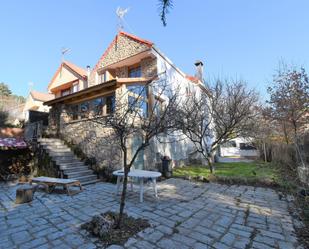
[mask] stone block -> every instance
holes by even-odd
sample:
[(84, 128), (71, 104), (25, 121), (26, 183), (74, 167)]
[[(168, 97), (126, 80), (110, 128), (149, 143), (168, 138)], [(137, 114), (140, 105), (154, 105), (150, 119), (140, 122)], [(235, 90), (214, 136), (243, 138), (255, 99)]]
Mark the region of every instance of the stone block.
[(17, 204), (21, 204), (31, 202), (33, 200), (34, 188), (34, 187), (29, 185), (25, 185), (20, 187), (16, 190), (16, 198), (15, 203)]

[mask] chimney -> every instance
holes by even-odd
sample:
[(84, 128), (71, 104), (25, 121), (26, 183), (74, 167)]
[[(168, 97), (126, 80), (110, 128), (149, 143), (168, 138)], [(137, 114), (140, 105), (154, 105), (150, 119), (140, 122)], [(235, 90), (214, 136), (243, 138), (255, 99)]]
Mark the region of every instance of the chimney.
[(199, 60), (198, 59), (195, 63), (196, 69), (195, 77), (197, 77), (202, 83), (203, 81), (203, 62)]
[(89, 78), (91, 70), (90, 66), (88, 65), (86, 66), (87, 70), (87, 77)]

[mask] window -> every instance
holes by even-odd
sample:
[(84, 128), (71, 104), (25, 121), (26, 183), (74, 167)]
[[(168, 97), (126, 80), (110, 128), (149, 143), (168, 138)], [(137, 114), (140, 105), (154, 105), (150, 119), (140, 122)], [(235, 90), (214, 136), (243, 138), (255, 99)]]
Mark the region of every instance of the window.
[(139, 65), (138, 67), (134, 67), (129, 69), (129, 78), (141, 77), (141, 68)]
[(72, 89), (73, 94), (74, 93), (79, 91), (79, 87), (78, 83), (74, 83), (76, 84), (73, 84)]
[(111, 96), (107, 96), (105, 101), (106, 103), (105, 102), (106, 106), (106, 114), (112, 114), (115, 110), (115, 96), (113, 95)]
[(70, 114), (72, 120), (77, 120), (78, 118), (79, 106), (77, 105), (72, 105), (71, 108), (71, 114), (70, 112), (71, 116)]
[(93, 100), (92, 101), (92, 106), (93, 112), (95, 116), (102, 115), (103, 113), (104, 99), (102, 98), (98, 98)]
[(236, 147), (236, 142), (234, 141), (228, 141), (223, 144), (222, 143), (222, 147)]
[(256, 149), (253, 144), (245, 143), (241, 143), (239, 144), (240, 150), (256, 150)]
[(99, 75), (99, 79), (100, 83), (103, 83), (107, 81), (107, 75), (106, 70), (105, 72)]
[(81, 118), (88, 118), (89, 116), (89, 106), (90, 108), (89, 102), (83, 102), (85, 103), (81, 103), (80, 106)]
[(162, 114), (164, 106), (163, 102), (164, 102), (163, 100), (157, 97), (155, 97), (155, 100), (153, 110), (154, 114), (158, 117), (160, 117), (161, 113)]
[(128, 102), (129, 108), (133, 108), (137, 109), (141, 116), (146, 117), (148, 116), (148, 110), (147, 87), (143, 85), (138, 85), (134, 84), (136, 85), (129, 85), (127, 86), (128, 94)]
[(65, 96), (70, 94), (71, 92), (70, 93), (70, 88), (66, 89), (65, 89), (61, 91), (61, 96)]

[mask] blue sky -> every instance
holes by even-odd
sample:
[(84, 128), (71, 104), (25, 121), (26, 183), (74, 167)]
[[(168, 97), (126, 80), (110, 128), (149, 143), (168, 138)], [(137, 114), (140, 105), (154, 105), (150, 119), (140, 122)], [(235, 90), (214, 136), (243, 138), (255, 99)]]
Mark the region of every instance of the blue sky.
[(61, 61), (61, 47), (68, 47), (72, 50), (65, 58), (81, 66), (94, 65), (114, 37), (117, 31), (117, 20), (115, 11), (118, 6), (131, 8), (125, 19), (128, 24), (125, 29), (128, 32), (152, 41), (180, 68), (188, 74), (194, 74), (194, 60), (199, 59), (204, 62), (206, 78), (223, 77), (236, 77), (246, 80), (250, 86), (261, 92), (263, 98), (266, 94), (266, 88), (278, 64), (279, 60), (283, 59), (287, 62), (305, 66), (309, 72), (309, 14), (309, 0), (193, 0), (189, 1), (179, 0), (174, 0), (174, 7), (168, 17), (168, 27), (163, 27), (158, 14), (158, 5), (157, 0), (137, 0), (133, 1), (119, 0), (108, 1), (98, 0), (55, 0), (51, 1), (31, 0), (7, 0), (0, 3), (0, 81), (7, 83), (15, 94), (27, 96), (29, 89), (29, 82), (33, 82), (35, 90), (44, 91)]

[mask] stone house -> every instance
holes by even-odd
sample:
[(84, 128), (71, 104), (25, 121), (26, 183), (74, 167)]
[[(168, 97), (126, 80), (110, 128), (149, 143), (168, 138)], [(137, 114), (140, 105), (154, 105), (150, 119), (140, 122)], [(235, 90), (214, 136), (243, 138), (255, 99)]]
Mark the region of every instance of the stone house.
[[(64, 62), (57, 71), (48, 88), (50, 93), (55, 94), (56, 98), (44, 103), (51, 107), (48, 134), (59, 137), (77, 146), (89, 157), (95, 157), (99, 167), (121, 168), (121, 154), (113, 140), (109, 138), (110, 131), (92, 120), (99, 115), (103, 117), (113, 112), (121, 94), (132, 85), (144, 84), (156, 78), (164, 78), (172, 88), (180, 87), (185, 95), (191, 87), (199, 90), (206, 90), (200, 78), (186, 75), (179, 69), (151, 42), (121, 31), (116, 36), (91, 71), (88, 66), (87, 70), (74, 68), (70, 63)], [(188, 140), (184, 139), (180, 141), (166, 144), (152, 141), (150, 146), (140, 154), (134, 166), (141, 169), (156, 169), (162, 155), (169, 156), (172, 160), (173, 164), (177, 166), (186, 163), (194, 147)], [(130, 143), (132, 152), (140, 141), (138, 137), (133, 137)], [(199, 61), (196, 65), (201, 78), (202, 65)], [(145, 105), (145, 113), (148, 105)]]

